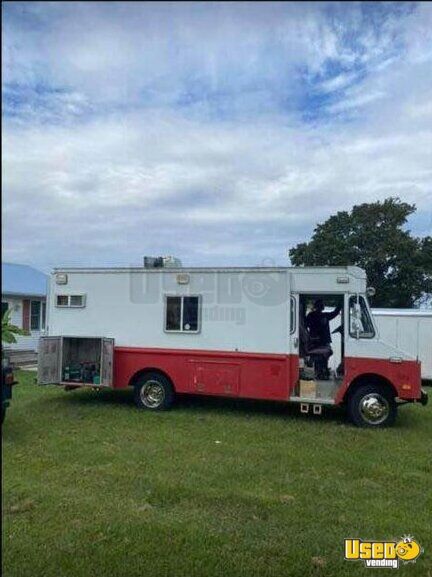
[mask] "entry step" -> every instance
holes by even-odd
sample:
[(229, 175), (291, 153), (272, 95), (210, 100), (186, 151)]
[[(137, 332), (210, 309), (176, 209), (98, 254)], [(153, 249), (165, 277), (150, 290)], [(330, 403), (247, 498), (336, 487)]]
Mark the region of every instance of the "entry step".
[(300, 403), (306, 403), (318, 405), (334, 405), (335, 403), (334, 399), (328, 398), (310, 398), (295, 396), (289, 398), (290, 403), (291, 402)]

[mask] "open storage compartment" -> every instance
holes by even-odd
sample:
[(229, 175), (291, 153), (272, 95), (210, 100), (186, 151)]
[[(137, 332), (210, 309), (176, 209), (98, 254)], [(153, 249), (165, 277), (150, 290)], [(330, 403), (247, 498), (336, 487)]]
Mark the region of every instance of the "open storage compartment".
[(99, 337), (86, 337), (63, 336), (59, 337), (41, 337), (40, 342), (38, 360), (38, 384), (53, 384), (100, 386), (108, 387), (113, 385), (113, 361), (114, 339)]

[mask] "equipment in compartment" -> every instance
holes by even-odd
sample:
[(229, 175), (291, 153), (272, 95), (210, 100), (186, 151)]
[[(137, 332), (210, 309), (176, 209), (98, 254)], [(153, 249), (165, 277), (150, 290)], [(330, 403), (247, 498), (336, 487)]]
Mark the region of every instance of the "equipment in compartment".
[(85, 383), (100, 384), (100, 363), (90, 362), (86, 362), (76, 363), (66, 366), (63, 371), (63, 381), (68, 382), (76, 382)]
[(75, 383), (99, 385), (101, 382), (101, 367), (102, 341), (100, 338), (82, 337), (63, 337), (62, 358), (62, 381), (67, 383), (71, 382)]
[(38, 384), (63, 384), (72, 388), (76, 388), (82, 385), (101, 387), (113, 387), (113, 367), (114, 339), (105, 337), (56, 336), (42, 336), (40, 339), (38, 361)]
[(82, 376), (81, 367), (78, 365), (69, 365), (64, 368), (63, 373), (63, 380), (66, 381), (80, 382), (82, 380)]

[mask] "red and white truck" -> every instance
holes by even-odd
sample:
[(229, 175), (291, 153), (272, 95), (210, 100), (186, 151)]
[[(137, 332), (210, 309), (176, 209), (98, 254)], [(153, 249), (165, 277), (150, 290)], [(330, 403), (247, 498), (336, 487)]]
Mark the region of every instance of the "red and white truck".
[[(406, 403), (427, 403), (427, 395), (421, 388), (420, 364), (417, 359), (381, 339), (369, 308), (365, 272), (357, 267), (270, 268), (196, 268), (143, 266), (123, 268), (60, 268), (53, 271), (50, 282), (47, 312), (47, 336), (40, 339), (38, 377), (39, 384), (57, 384), (70, 388), (86, 386), (120, 388), (133, 387), (137, 406), (151, 411), (169, 408), (177, 393), (225, 396), (299, 403), (302, 411), (319, 414), (325, 405), (345, 405), (352, 421), (359, 426), (381, 427), (393, 423), (399, 405)], [(319, 298), (329, 307), (340, 307), (337, 346), (340, 363), (326, 378), (319, 378), (313, 367), (323, 352), (306, 340), (305, 319), (312, 302)]]

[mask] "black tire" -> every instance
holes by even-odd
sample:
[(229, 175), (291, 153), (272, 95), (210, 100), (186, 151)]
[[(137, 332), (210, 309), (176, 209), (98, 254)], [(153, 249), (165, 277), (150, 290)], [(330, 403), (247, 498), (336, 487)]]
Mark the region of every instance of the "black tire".
[(378, 428), (391, 426), (395, 421), (397, 414), (397, 407), (394, 396), (391, 391), (384, 386), (377, 384), (365, 384), (356, 389), (349, 397), (347, 406), (349, 417), (353, 424), (359, 427), (363, 427)]
[(136, 405), (139, 409), (143, 409), (155, 411), (167, 410), (171, 407), (174, 401), (175, 395), (172, 385), (168, 378), (162, 374), (157, 372), (149, 372), (139, 377), (134, 387), (134, 400)]

